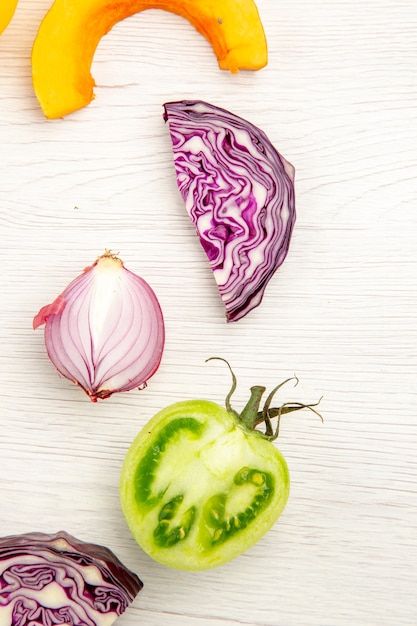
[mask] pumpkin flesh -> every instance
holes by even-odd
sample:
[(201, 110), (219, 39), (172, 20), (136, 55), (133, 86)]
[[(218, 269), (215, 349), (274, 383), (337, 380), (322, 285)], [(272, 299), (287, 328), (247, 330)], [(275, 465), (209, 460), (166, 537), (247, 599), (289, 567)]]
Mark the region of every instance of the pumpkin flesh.
[(0, 5), (0, 35), (6, 29), (13, 17), (16, 9), (17, 4), (17, 0), (1, 0)]
[(95, 51), (102, 37), (108, 33), (117, 22), (146, 9), (161, 9), (183, 16), (209, 41), (217, 58), (220, 68), (235, 73), (242, 69), (259, 70), (267, 64), (267, 46), (263, 28), (256, 5), (252, 0), (55, 0), (40, 25), (32, 50), (32, 77), (35, 93), (46, 117), (52, 119), (65, 116), (89, 104), (94, 97), (94, 80), (91, 74), (91, 67)]

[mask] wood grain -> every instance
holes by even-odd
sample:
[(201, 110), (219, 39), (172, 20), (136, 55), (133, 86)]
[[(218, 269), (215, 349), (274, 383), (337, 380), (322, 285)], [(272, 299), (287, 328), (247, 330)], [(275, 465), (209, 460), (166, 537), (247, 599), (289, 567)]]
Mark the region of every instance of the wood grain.
[[(417, 264), (416, 260), (417, 198), (417, 6), (415, 1), (276, 2), (257, 0), (269, 42), (269, 64), (262, 72), (231, 75), (220, 71), (209, 44), (181, 17), (150, 10), (120, 23), (101, 41), (92, 65), (97, 85), (94, 103), (64, 120), (44, 120), (31, 87), (30, 51), (37, 27), (50, 2), (46, 0), (20, 0), (14, 19), (0, 39), (0, 209), (2, 294), (0, 310), (0, 535), (64, 529), (84, 539), (108, 545), (146, 584), (132, 608), (120, 619), (120, 626), (232, 626), (414, 626), (417, 612), (417, 462)], [(277, 443), (287, 458), (292, 478), (291, 499), (277, 526), (251, 551), (220, 569), (197, 574), (171, 571), (149, 560), (134, 543), (123, 520), (118, 501), (118, 478), (122, 460), (135, 434), (156, 411), (173, 401), (202, 396), (222, 403), (229, 387), (228, 371), (204, 360), (213, 354), (228, 358), (240, 379), (235, 404), (244, 404), (251, 384), (272, 386), (295, 371), (301, 380), (296, 397), (305, 400), (320, 398), (324, 424), (308, 412), (286, 417)], [(214, 282), (175, 187), (170, 142), (162, 117), (162, 103), (181, 98), (200, 98), (227, 108), (259, 125), (296, 168), (297, 222), (287, 262), (269, 284), (262, 306), (236, 324), (227, 325)], [(167, 344), (162, 366), (145, 391), (120, 395), (94, 405), (67, 381), (58, 377), (46, 356), (41, 331), (32, 332), (32, 316), (107, 247), (119, 252), (127, 266), (150, 282), (161, 301), (167, 325)]]

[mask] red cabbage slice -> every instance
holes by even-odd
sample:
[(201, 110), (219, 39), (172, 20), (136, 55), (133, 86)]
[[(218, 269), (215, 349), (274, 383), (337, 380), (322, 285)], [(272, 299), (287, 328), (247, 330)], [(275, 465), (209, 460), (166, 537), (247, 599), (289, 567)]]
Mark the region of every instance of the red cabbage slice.
[(261, 303), (268, 282), (286, 258), (295, 221), (294, 168), (274, 147), (264, 132), (246, 120), (226, 110), (203, 101), (185, 100), (164, 104), (164, 118), (168, 123), (172, 143), (177, 183), (189, 215), (195, 227), (202, 246), (207, 256), (226, 310), (227, 321), (238, 321)]
[(0, 538), (0, 626), (110, 626), (128, 607), (144, 585), (136, 574), (127, 569), (109, 549), (103, 546), (83, 542), (62, 531), (55, 534), (31, 533)]

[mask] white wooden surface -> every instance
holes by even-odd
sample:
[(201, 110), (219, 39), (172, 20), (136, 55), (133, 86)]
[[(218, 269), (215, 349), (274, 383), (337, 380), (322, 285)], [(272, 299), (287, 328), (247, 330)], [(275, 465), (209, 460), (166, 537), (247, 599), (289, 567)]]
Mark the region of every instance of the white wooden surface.
[[(269, 65), (264, 71), (233, 76), (219, 70), (210, 46), (183, 18), (159, 11), (148, 11), (121, 22), (101, 41), (92, 66), (97, 85), (95, 102), (64, 120), (45, 121), (32, 91), (30, 57), (32, 41), (50, 0), (20, 0), (14, 21), (0, 38), (0, 217), (1, 221), (0, 390), (0, 535), (64, 529), (83, 539), (105, 544), (142, 577), (145, 586), (119, 626), (260, 626), (410, 626), (417, 623), (417, 391), (417, 6), (415, 0), (257, 1), (269, 42)], [(235, 403), (242, 405), (252, 384), (272, 385), (296, 372), (302, 382), (297, 391), (299, 399), (315, 400), (322, 394), (323, 425), (309, 412), (286, 417), (277, 444), (287, 458), (292, 477), (292, 496), (280, 521), (262, 541), (243, 556), (221, 568), (203, 573), (181, 573), (162, 567), (143, 554), (128, 533), (118, 502), (119, 469), (134, 435), (156, 411), (174, 401), (202, 396), (222, 403), (229, 386), (228, 372), (219, 364), (203, 362), (213, 354), (229, 359), (240, 381)], [(169, 136), (161, 115), (164, 101), (197, 97), (227, 108), (259, 125), (296, 169), (297, 221), (289, 257), (268, 288), (262, 305), (241, 322), (227, 326), (214, 282), (176, 189)], [(74, 386), (57, 376), (45, 353), (42, 331), (32, 332), (32, 317), (107, 247), (119, 252), (126, 265), (149, 281), (159, 297), (166, 318), (167, 340), (162, 366), (145, 391), (122, 394), (94, 405)]]

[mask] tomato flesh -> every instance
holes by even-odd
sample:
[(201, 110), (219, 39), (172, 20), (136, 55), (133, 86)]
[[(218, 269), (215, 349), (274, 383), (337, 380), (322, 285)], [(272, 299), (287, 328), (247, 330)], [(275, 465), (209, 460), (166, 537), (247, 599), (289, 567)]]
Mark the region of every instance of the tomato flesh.
[(120, 487), (121, 505), (128, 525), (138, 544), (155, 560), (170, 567), (186, 570), (202, 570), (222, 565), (244, 552), (253, 545), (272, 527), (284, 509), (289, 493), (289, 472), (284, 458), (275, 446), (256, 430), (251, 430), (238, 423), (234, 415), (213, 402), (196, 400), (174, 404), (155, 415), (136, 437), (127, 454), (122, 469)]

